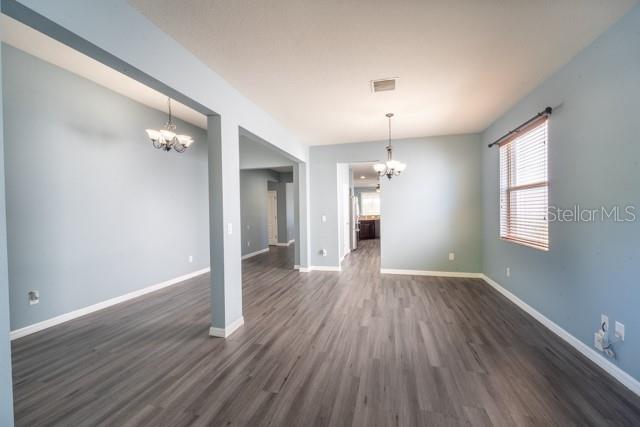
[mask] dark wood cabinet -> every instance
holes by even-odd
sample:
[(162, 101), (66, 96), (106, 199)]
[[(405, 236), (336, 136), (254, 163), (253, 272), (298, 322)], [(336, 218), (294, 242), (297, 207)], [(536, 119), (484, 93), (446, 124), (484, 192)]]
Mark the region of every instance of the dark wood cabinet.
[(379, 221), (375, 220), (360, 220), (360, 224), (359, 239), (362, 240), (370, 239), (374, 239), (378, 236), (377, 229)]

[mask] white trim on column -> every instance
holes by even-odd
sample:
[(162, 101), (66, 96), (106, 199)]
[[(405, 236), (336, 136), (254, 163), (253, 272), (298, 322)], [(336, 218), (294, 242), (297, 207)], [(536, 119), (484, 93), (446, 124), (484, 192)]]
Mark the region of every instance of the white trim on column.
[(383, 274), (411, 275), (427, 276), (448, 277), (471, 278), (482, 278), (482, 273), (462, 272), (430, 271), (416, 270), (394, 269), (381, 268), (380, 273)]
[(209, 267), (156, 284), (116, 297), (76, 310), (21, 328), (10, 332), (10, 339), (14, 340), (43, 330), (106, 308), (147, 294), (175, 284), (183, 282), (189, 279), (206, 273), (210, 271)]
[(243, 255), (241, 258), (243, 260), (256, 256), (269, 251), (269, 247), (262, 249), (254, 252)]
[(228, 326), (224, 328), (219, 328), (211, 326), (209, 332), (209, 336), (214, 337), (219, 337), (224, 338), (228, 337), (238, 329), (244, 324), (244, 319), (245, 318), (241, 317), (233, 322)]
[(487, 276), (482, 273), (481, 277), (484, 281), (507, 298), (521, 309), (526, 312), (547, 328), (569, 344), (637, 395), (640, 395), (640, 381), (639, 381), (617, 366), (595, 350), (577, 338), (509, 291)]
[(342, 267), (338, 266), (311, 266), (307, 269), (310, 271), (325, 271), (340, 272)]

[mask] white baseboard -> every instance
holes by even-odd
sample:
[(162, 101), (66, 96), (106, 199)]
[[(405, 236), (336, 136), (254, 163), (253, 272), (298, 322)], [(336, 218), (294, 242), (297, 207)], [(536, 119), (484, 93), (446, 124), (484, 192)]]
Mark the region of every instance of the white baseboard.
[(342, 267), (338, 266), (311, 266), (307, 269), (310, 271), (327, 271), (340, 272)]
[(244, 319), (245, 318), (241, 317), (232, 323), (228, 326), (224, 328), (219, 328), (211, 326), (208, 334), (212, 337), (218, 337), (225, 338), (229, 336), (238, 329), (244, 324)]
[(458, 272), (434, 271), (413, 270), (395, 269), (389, 269), (383, 268), (380, 271), (381, 274), (414, 275), (425, 276), (450, 277), (467, 278), (482, 278), (482, 273)]
[(598, 352), (574, 336), (512, 293), (487, 276), (482, 273), (481, 278), (487, 283), (520, 308), (526, 312), (551, 331), (564, 340), (586, 357), (608, 373), (617, 380), (637, 395), (640, 395), (640, 381), (639, 381), (617, 366)]
[(244, 260), (261, 254), (269, 251), (269, 249), (268, 247), (248, 254), (242, 256), (241, 259)]
[(21, 328), (10, 332), (10, 339), (13, 340), (38, 332), (51, 327), (86, 315), (126, 301), (167, 287), (211, 271), (209, 267), (156, 284), (116, 297), (76, 310)]
[(295, 240), (288, 240), (290, 241), (283, 243), (279, 243), (281, 242), (276, 243), (276, 246), (280, 246), (285, 247), (290, 246), (293, 242), (294, 244)]
[(295, 243), (295, 239), (291, 239), (293, 240), (289, 240), (288, 244), (290, 245)]
[(307, 273), (313, 271), (329, 271), (340, 272), (342, 267), (338, 266), (316, 266), (302, 267), (299, 265), (294, 265), (294, 269)]

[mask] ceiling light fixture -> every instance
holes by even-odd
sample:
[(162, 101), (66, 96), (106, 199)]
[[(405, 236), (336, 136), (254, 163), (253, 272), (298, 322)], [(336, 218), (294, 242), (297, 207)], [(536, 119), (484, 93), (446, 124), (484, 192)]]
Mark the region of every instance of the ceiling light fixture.
[(389, 128), (389, 135), (388, 144), (386, 147), (387, 155), (387, 159), (386, 163), (378, 163), (373, 166), (374, 170), (378, 173), (379, 176), (386, 176), (390, 180), (393, 176), (397, 176), (401, 174), (406, 168), (406, 164), (393, 159), (393, 150), (391, 140), (391, 118), (395, 115), (392, 113), (387, 113), (386, 116), (388, 118)]
[(366, 179), (366, 176), (362, 175), (361, 177), (360, 175), (360, 179)]
[(168, 97), (168, 109), (169, 117), (168, 122), (164, 125), (164, 129), (159, 130), (149, 129), (145, 130), (154, 147), (166, 151), (173, 149), (182, 154), (194, 141), (192, 137), (187, 135), (178, 135), (175, 133), (176, 129), (176, 125), (172, 121), (171, 99)]

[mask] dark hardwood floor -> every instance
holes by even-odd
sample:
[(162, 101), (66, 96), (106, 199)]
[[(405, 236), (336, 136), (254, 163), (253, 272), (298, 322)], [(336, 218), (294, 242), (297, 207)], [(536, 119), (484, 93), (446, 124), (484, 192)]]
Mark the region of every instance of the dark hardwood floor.
[(13, 342), (15, 409), (17, 426), (151, 425), (156, 426), (207, 425), (356, 425), (360, 426), (423, 425), (640, 425), (640, 400), (480, 280), (388, 275), (379, 274), (378, 240), (369, 240), (346, 258), (343, 273), (321, 272), (301, 273), (291, 270), (293, 248), (273, 248), (269, 253), (243, 261), (245, 326), (227, 339), (207, 337), (210, 316), (208, 275), (69, 322)]

